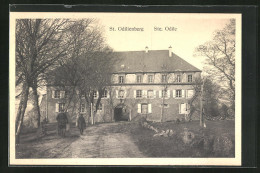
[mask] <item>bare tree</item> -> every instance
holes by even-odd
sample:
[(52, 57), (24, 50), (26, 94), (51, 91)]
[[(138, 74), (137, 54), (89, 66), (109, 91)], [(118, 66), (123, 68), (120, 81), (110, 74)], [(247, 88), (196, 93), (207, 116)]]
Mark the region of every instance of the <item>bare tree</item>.
[(204, 69), (213, 80), (218, 83), (221, 84), (222, 90), (226, 92), (225, 96), (230, 102), (231, 107), (234, 109), (235, 101), (235, 42), (235, 19), (231, 19), (227, 25), (221, 30), (216, 31), (213, 36), (213, 39), (200, 46), (196, 49), (196, 55), (202, 56), (206, 58), (206, 63), (207, 67)]
[(40, 122), (40, 112), (38, 104), (38, 96), (37, 89), (41, 82), (43, 78), (43, 74), (57, 62), (57, 60), (66, 55), (66, 51), (70, 44), (69, 40), (66, 39), (66, 31), (70, 28), (70, 24), (68, 19), (17, 19), (16, 22), (16, 87), (21, 86), (22, 90), (20, 94), (20, 102), (16, 118), (16, 138), (19, 143), (19, 137), (28, 100), (29, 88), (32, 88), (34, 97), (33, 97), (35, 109), (36, 109), (38, 114), (37, 118), (37, 124), (39, 128)]
[(175, 80), (173, 73), (171, 73), (169, 67), (168, 68), (167, 64), (163, 64), (162, 69), (162, 76), (161, 80), (162, 86), (162, 93), (161, 98), (162, 96), (161, 114), (161, 122), (165, 121), (165, 112), (164, 114), (165, 110), (164, 111), (165, 107), (165, 101), (167, 100), (165, 100), (168, 96), (169, 92), (168, 94), (169, 91), (168, 91), (170, 83), (171, 83), (175, 82), (176, 78)]
[[(194, 80), (194, 84), (192, 85), (194, 90), (194, 93), (192, 98), (188, 100), (188, 102), (190, 106), (189, 110), (188, 119), (186, 120), (191, 120), (191, 118), (195, 112), (199, 112), (200, 113), (201, 109), (199, 109), (202, 103), (203, 112), (203, 115), (205, 115), (205, 118), (210, 119), (213, 117), (215, 117), (219, 116), (219, 110), (218, 106), (220, 105), (220, 101), (219, 101), (223, 94), (221, 90), (220, 86), (213, 82), (212, 79), (208, 78), (195, 78)], [(202, 92), (202, 86), (203, 88), (203, 95)]]

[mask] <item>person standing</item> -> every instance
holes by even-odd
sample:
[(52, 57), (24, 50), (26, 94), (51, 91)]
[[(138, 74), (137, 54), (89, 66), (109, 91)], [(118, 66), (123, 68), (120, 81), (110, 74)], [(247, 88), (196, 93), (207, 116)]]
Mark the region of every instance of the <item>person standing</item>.
[(61, 137), (65, 137), (66, 125), (68, 123), (68, 119), (65, 112), (62, 112), (58, 114), (56, 118), (56, 119), (58, 122), (58, 135), (63, 136)]
[(81, 113), (78, 119), (78, 127), (80, 131), (80, 134), (83, 135), (83, 132), (86, 127), (86, 123), (84, 118), (82, 114)]

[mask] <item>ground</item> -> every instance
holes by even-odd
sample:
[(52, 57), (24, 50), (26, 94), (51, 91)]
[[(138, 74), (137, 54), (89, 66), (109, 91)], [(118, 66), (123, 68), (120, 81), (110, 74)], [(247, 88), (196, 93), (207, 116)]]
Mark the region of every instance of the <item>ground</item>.
[[(210, 121), (206, 122), (207, 128), (200, 128), (198, 120), (192, 122), (182, 122), (178, 123), (174, 122), (158, 123), (148, 123), (160, 131), (170, 129), (174, 130), (174, 135), (170, 137), (159, 136), (153, 137), (155, 132), (149, 129), (142, 127), (140, 122), (119, 122), (99, 124), (87, 127), (83, 135), (80, 135), (79, 131), (75, 126), (71, 125), (70, 131), (67, 133), (65, 138), (58, 137), (55, 123), (47, 125), (47, 136), (41, 136), (35, 131), (25, 129), (21, 137), (21, 143), (16, 148), (16, 157), (19, 158), (114, 158), (120, 158), (165, 157), (234, 157), (234, 121)], [(194, 134), (194, 138), (191, 143), (183, 143), (183, 130), (185, 129)], [(228, 139), (221, 143), (221, 138), (224, 133), (224, 139)]]

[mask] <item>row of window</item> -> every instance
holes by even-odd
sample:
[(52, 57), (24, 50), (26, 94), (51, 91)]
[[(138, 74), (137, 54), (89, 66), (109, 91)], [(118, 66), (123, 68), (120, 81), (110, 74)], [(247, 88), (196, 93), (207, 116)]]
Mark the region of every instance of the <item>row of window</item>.
[[(152, 104), (142, 103), (144, 104), (138, 104), (137, 107), (137, 113), (143, 114), (152, 113)], [(179, 103), (179, 114), (188, 114), (189, 112), (189, 104), (185, 103), (181, 103), (180, 105)], [(56, 112), (63, 112), (65, 108), (65, 103), (57, 103), (56, 106)], [(80, 112), (82, 113), (86, 113), (86, 106), (85, 104), (81, 104), (80, 108)], [(103, 105), (100, 103), (97, 111), (102, 111), (103, 109)], [(164, 109), (165, 108), (169, 108), (169, 106), (168, 104), (164, 104)], [(161, 108), (163, 105), (160, 105)]]
[[(53, 90), (52, 93), (52, 98), (58, 99), (63, 98), (68, 98), (68, 91), (57, 90)], [(108, 94), (107, 90), (105, 90), (102, 96), (102, 98), (108, 98)], [(98, 92), (96, 91), (95, 90), (93, 94), (94, 98), (98, 98)]]
[[(134, 90), (134, 98), (146, 98), (151, 99), (156, 98), (156, 90)], [(172, 97), (175, 98), (189, 98), (193, 97), (194, 91), (195, 90), (184, 90), (178, 89), (172, 91)], [(171, 94), (171, 90), (159, 90), (159, 98), (170, 98)], [(127, 97), (127, 91), (123, 90), (116, 90), (116, 98), (121, 99), (123, 99)], [(53, 98), (67, 98), (66, 94), (61, 94), (67, 92), (57, 90), (53, 92)], [(107, 90), (105, 90), (102, 96), (102, 98), (109, 98), (109, 94), (108, 94)], [(94, 91), (93, 95), (95, 99), (97, 99), (99, 95), (97, 91)]]
[[(170, 76), (166, 74), (162, 74), (161, 77), (161, 82), (163, 83), (167, 83), (169, 79)], [(143, 75), (136, 75), (136, 83), (143, 83)], [(118, 78), (118, 83), (125, 83), (125, 77), (124, 75), (120, 75)], [(148, 83), (154, 83), (154, 75), (148, 75)], [(176, 81), (174, 81), (180, 83), (182, 80), (182, 75), (178, 74), (177, 76), (176, 74)], [(187, 77), (187, 82), (192, 82), (193, 80), (192, 74), (188, 74)]]
[[(143, 104), (138, 104), (137, 107), (137, 113), (143, 114), (147, 114), (152, 113), (152, 104), (142, 103)], [(189, 104), (185, 103), (181, 103), (180, 105), (179, 103), (179, 114), (188, 114), (190, 110), (190, 108)], [(169, 105), (168, 104), (164, 104), (164, 109), (165, 108), (169, 108)], [(163, 105), (160, 105), (161, 108)]]
[[(156, 98), (156, 90), (134, 90), (134, 98), (146, 98), (151, 99)], [(184, 90), (178, 89), (176, 90), (172, 90), (172, 97), (175, 98), (192, 98), (194, 94), (194, 90)], [(170, 98), (171, 96), (171, 90), (159, 90), (159, 98)], [(123, 90), (116, 90), (116, 98), (122, 99), (126, 98), (127, 94), (127, 91)]]
[[(65, 108), (65, 103), (56, 103), (55, 112), (64, 112)], [(85, 104), (81, 104), (80, 107), (80, 111), (81, 113), (85, 113), (86, 111), (86, 105)], [(103, 105), (100, 103), (98, 108), (97, 111), (102, 111), (103, 109)], [(94, 106), (95, 108), (95, 105)]]

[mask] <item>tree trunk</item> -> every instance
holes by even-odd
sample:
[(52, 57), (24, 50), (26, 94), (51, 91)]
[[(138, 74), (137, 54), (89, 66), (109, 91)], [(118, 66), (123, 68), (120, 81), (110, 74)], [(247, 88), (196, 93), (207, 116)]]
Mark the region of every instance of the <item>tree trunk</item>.
[(161, 122), (164, 122), (164, 108), (165, 98), (163, 97), (161, 108)]
[(17, 145), (20, 141), (20, 133), (22, 128), (24, 116), (27, 105), (28, 98), (29, 92), (29, 88), (27, 84), (23, 84), (23, 89), (21, 95), (19, 106), (16, 118), (15, 126), (15, 130), (16, 134), (15, 133), (16, 139), (16, 143)]
[(37, 85), (35, 85), (32, 87), (33, 95), (33, 105), (34, 109), (33, 107), (35, 113), (36, 113), (37, 128), (40, 128), (41, 117), (39, 104), (38, 95), (37, 89)]

